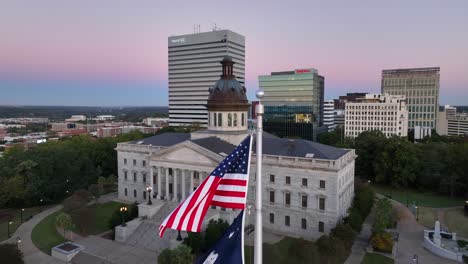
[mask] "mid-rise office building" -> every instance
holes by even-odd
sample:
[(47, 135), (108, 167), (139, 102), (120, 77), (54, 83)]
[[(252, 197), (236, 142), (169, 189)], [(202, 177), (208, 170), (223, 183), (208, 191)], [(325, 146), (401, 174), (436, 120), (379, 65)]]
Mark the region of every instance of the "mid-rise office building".
[(434, 129), (436, 128), (436, 120), (439, 104), (440, 69), (439, 67), (435, 67), (431, 68), (396, 69), (390, 70), (383, 70), (382, 73), (381, 92), (393, 95), (401, 95), (406, 96), (409, 115), (409, 128), (412, 129), (416, 126), (427, 127)]
[(233, 73), (241, 85), (244, 85), (245, 73), (245, 37), (229, 30), (220, 30), (216, 31), (176, 36), (174, 36), (168, 38), (169, 110), (169, 126), (186, 126), (196, 123), (206, 128), (208, 118), (206, 105), (209, 93), (209, 89), (219, 78), (222, 73), (218, 63), (224, 56), (229, 55), (235, 61)]
[(355, 138), (362, 132), (367, 131), (378, 130), (388, 137), (395, 135), (403, 137), (406, 137), (408, 132), (408, 112), (406, 108), (406, 100), (404, 96), (398, 95), (393, 95), (367, 94), (365, 98), (353, 103), (346, 103), (345, 116), (345, 136)]
[(437, 119), (437, 127), (436, 131), (439, 135), (458, 136), (468, 136), (468, 114), (464, 113), (457, 113), (456, 108), (446, 105), (441, 112), (439, 111)]
[(340, 127), (340, 128), (344, 128), (345, 120), (345, 110), (339, 109), (335, 109), (334, 112), (334, 120), (335, 128)]
[(323, 121), (323, 125), (327, 127), (329, 132), (333, 131), (335, 129), (334, 116), (334, 100), (325, 100), (324, 103), (324, 108), (323, 113), (324, 111)]
[(301, 138), (311, 140), (316, 140), (317, 135), (322, 128), (323, 124), (324, 81), (324, 77), (319, 75), (316, 69), (309, 68), (307, 69), (297, 69), (293, 71), (273, 72), (269, 75), (259, 76), (259, 86), (264, 90), (265, 95), (262, 101), (265, 105), (264, 124), (264, 130), (281, 137), (286, 137)]
[(345, 104), (348, 102), (355, 102), (359, 99), (361, 98), (365, 98), (365, 97), (367, 93), (356, 92), (354, 93), (347, 93), (347, 94), (343, 96), (339, 96), (339, 98), (338, 99), (334, 99), (334, 107), (335, 109), (344, 110), (345, 108)]

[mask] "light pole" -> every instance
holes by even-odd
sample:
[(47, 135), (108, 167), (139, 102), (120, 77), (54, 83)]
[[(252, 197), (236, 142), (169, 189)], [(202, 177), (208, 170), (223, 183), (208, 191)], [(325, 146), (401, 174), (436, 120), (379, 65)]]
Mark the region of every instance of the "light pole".
[(148, 205), (152, 205), (151, 197), (151, 193), (152, 189), (151, 187), (147, 187), (146, 189), (148, 193)]
[(7, 227), (8, 231), (8, 238), (12, 237), (10, 235), (10, 226), (13, 222), (10, 220), (8, 223)]
[(16, 244), (18, 249), (19, 249), (19, 245), (21, 242), (21, 238), (18, 236), (16, 240), (17, 243)]
[(414, 263), (418, 264), (418, 255), (415, 254), (413, 257), (413, 262), (416, 262)]
[(44, 199), (40, 199), (40, 212), (42, 212), (43, 200)]
[(417, 205), (415, 206), (416, 212), (416, 220), (419, 221), (419, 209)]
[(23, 208), (22, 208), (20, 213), (21, 217), (21, 223), (23, 223), (23, 213), (25, 209)]
[(122, 218), (122, 222), (121, 226), (124, 227), (126, 226), (124, 215), (126, 211), (127, 213), (128, 208), (126, 206), (122, 206), (120, 209), (121, 214)]

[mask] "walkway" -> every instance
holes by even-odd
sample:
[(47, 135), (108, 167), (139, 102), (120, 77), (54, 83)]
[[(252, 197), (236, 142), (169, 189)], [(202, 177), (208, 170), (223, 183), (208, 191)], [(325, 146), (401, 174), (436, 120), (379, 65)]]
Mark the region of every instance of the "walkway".
[(393, 207), (397, 209), (400, 218), (398, 226), (399, 236), (399, 240), (397, 244), (397, 249), (395, 263), (412, 263), (414, 255), (418, 255), (419, 263), (430, 264), (438, 264), (442, 263), (446, 264), (457, 263), (437, 256), (424, 249), (422, 246), (423, 238), (423, 231), (425, 228), (416, 221), (414, 216), (408, 208), (404, 205), (395, 201), (392, 201)]
[(374, 221), (374, 206), (370, 213), (365, 220), (362, 226), (362, 230), (355, 239), (352, 246), (350, 255), (345, 262), (345, 264), (360, 264), (363, 260), (366, 253), (366, 249), (369, 245), (370, 238), (372, 234), (372, 225)]
[(31, 219), (21, 225), (7, 242), (10, 243), (16, 243), (16, 238), (19, 237), (21, 238), (21, 242), (19, 246), (24, 255), (24, 260), (26, 264), (61, 264), (66, 263), (44, 253), (37, 248), (33, 243), (31, 239), (31, 234), (34, 227), (41, 221), (46, 217), (51, 214), (62, 209), (62, 205), (58, 205), (36, 215)]

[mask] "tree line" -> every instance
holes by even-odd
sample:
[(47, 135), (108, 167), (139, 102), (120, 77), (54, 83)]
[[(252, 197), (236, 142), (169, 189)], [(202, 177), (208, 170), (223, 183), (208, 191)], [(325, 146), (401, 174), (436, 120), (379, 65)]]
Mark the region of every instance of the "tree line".
[(435, 135), (424, 139), (417, 143), (412, 142), (405, 138), (395, 136), (387, 138), (381, 131), (370, 131), (362, 132), (356, 139), (344, 138), (340, 128), (335, 131), (319, 135), (319, 142), (339, 147), (354, 148), (357, 154), (355, 175), (364, 180), (369, 180), (375, 183), (387, 185), (396, 188), (410, 188), (446, 194), (453, 196), (463, 196), (468, 197), (468, 140), (460, 137), (450, 137)]

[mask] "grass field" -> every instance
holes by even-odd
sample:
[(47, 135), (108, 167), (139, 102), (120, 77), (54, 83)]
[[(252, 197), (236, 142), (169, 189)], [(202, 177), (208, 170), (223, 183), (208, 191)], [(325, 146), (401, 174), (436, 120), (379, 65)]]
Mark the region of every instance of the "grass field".
[(363, 264), (393, 264), (394, 262), (394, 260), (392, 259), (379, 254), (373, 253), (366, 253), (362, 262), (360, 263)]
[[(294, 261), (290, 259), (288, 252), (290, 245), (294, 242), (294, 238), (285, 238), (273, 245), (263, 243), (263, 263), (287, 263), (288, 258), (292, 262), (290, 263), (294, 263)], [(253, 256), (254, 248), (250, 246), (246, 246), (244, 250), (245, 258), (245, 264), (254, 264)]]
[[(8, 222), (13, 222), (10, 225), (10, 234), (13, 234), (16, 230), (21, 224), (21, 209), (6, 209), (1, 211), (0, 215), (4, 216), (0, 218), (0, 242), (8, 238)], [(29, 219), (36, 214), (42, 211), (47, 209), (49, 207), (33, 207), (29, 208), (25, 208), (23, 212), (23, 223)]]
[(463, 208), (457, 208), (455, 209), (449, 209), (445, 211), (445, 221), (451, 233), (452, 232), (456, 232), (457, 234), (466, 238), (468, 238), (468, 218), (464, 214)]
[(464, 206), (464, 199), (458, 198), (452, 198), (447, 196), (439, 195), (432, 193), (425, 193), (412, 190), (407, 191), (401, 188), (398, 189), (385, 186), (372, 185), (371, 187), (378, 193), (383, 195), (390, 196), (395, 200), (403, 204), (406, 204), (408, 200), (408, 204), (413, 204), (414, 201), (418, 206), (436, 208), (440, 208), (460, 206)]
[(88, 207), (92, 210), (92, 214), (94, 218), (94, 220), (90, 222), (93, 223), (86, 231), (86, 234), (96, 235), (105, 231), (109, 230), (109, 222), (112, 216), (113, 212), (122, 206), (124, 204), (112, 201), (107, 203), (101, 204), (95, 204)]
[(434, 225), (437, 218), (435, 209), (426, 207), (418, 207), (419, 213), (419, 220), (418, 222), (427, 228), (434, 228)]
[(45, 253), (50, 255), (51, 248), (64, 242), (64, 238), (57, 232), (55, 225), (55, 219), (57, 215), (61, 213), (61, 211), (52, 214), (48, 216), (36, 225), (32, 231), (31, 237), (32, 241), (36, 247)]

